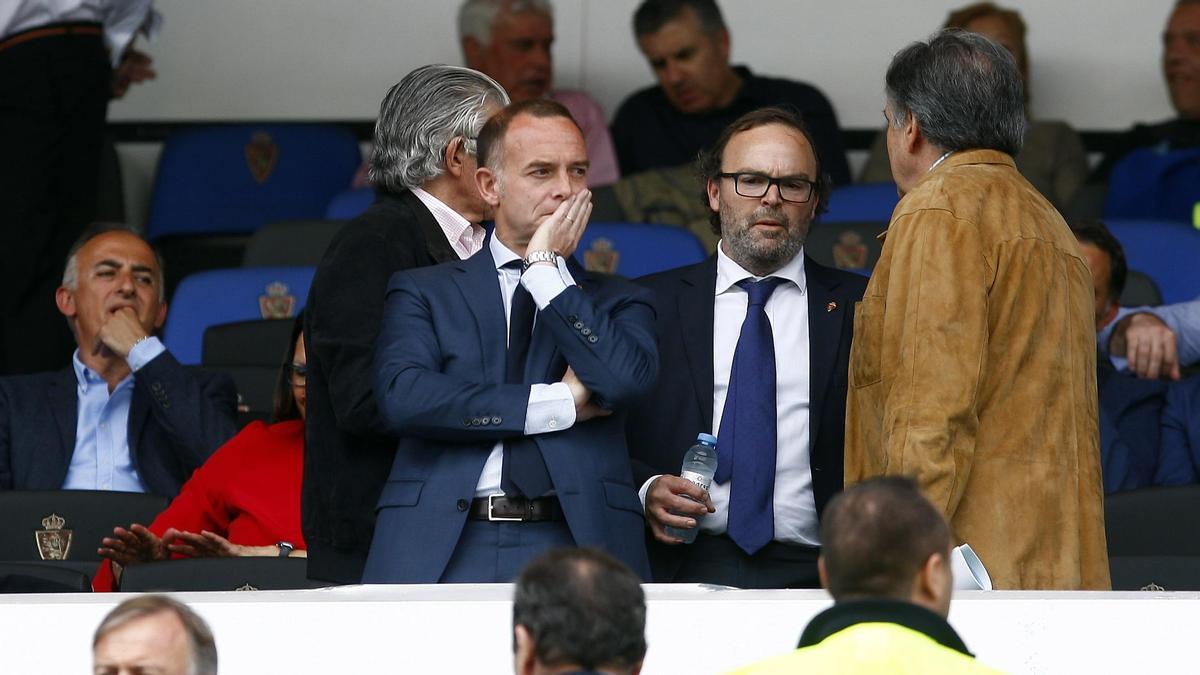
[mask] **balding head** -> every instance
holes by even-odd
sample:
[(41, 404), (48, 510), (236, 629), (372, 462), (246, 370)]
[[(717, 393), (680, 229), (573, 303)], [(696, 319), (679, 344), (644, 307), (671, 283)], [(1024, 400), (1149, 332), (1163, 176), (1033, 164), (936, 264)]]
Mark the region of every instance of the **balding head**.
[(870, 480), (846, 490), (831, 501), (821, 519), (821, 572), (823, 584), (837, 602), (869, 598), (889, 598), (914, 602), (946, 616), (948, 612), (951, 581), (949, 562), (951, 543), (950, 529), (942, 514), (922, 495), (911, 478), (888, 477)]

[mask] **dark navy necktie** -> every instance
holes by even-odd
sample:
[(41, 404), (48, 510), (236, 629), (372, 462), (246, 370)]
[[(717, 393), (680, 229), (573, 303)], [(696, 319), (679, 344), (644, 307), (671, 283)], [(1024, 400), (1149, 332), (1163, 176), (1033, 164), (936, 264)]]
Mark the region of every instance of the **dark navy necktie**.
[[(552, 490), (552, 483), (540, 451), (533, 438), (521, 437), (504, 441), (501, 487), (507, 495), (521, 494), (531, 497), (538, 497)], [(532, 336), (536, 307), (531, 295), (518, 280), (510, 308), (509, 336), (506, 363), (506, 384), (524, 384), (524, 371)], [(521, 269), (522, 260), (515, 260), (505, 264), (507, 268)]]
[(718, 438), (718, 465), (714, 479), (721, 484), (731, 480), (727, 535), (749, 554), (754, 554), (774, 538), (773, 507), (777, 443), (776, 364), (772, 330), (764, 307), (776, 288), (786, 280), (775, 277), (768, 277), (758, 282), (748, 278), (737, 283), (748, 293), (748, 307), (734, 354)]

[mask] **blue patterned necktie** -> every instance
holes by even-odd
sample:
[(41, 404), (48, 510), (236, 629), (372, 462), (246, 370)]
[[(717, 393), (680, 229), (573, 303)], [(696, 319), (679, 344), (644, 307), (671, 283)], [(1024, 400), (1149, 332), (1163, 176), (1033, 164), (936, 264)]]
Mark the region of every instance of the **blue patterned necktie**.
[(773, 336), (765, 305), (776, 288), (786, 280), (776, 277), (769, 277), (757, 282), (747, 278), (737, 283), (748, 293), (748, 307), (734, 354), (718, 438), (718, 465), (714, 479), (720, 484), (731, 480), (727, 535), (751, 556), (772, 540), (774, 535), (773, 504), (777, 443), (776, 368)]
[[(550, 491), (553, 486), (539, 448), (532, 438), (520, 437), (506, 440), (503, 446), (501, 489), (508, 495), (522, 494), (531, 498), (538, 497)], [(535, 303), (528, 291), (518, 282), (511, 301), (509, 336), (506, 363), (506, 384), (523, 384), (526, 359), (530, 347), (536, 309)], [(504, 265), (521, 270), (521, 260), (516, 260)]]

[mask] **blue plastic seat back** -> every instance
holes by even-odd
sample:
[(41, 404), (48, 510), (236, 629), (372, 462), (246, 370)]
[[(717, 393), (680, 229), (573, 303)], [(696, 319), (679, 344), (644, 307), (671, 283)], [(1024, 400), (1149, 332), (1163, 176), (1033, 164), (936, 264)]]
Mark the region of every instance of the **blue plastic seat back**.
[(201, 364), (202, 345), (205, 329), (213, 325), (254, 319), (294, 317), (305, 304), (315, 267), (261, 267), (216, 270), (192, 274), (181, 281), (170, 304), (164, 334), (164, 344), (181, 364)]
[(1104, 213), (1106, 219), (1152, 219), (1196, 223), (1196, 211), (1200, 206), (1200, 148), (1170, 151), (1156, 147), (1134, 150), (1115, 165), (1110, 175)]
[(828, 203), (828, 211), (819, 216), (818, 221), (822, 223), (834, 223), (889, 222), (899, 199), (895, 183), (865, 183), (837, 187), (833, 190)]
[(148, 216), (147, 233), (151, 239), (165, 235), (209, 233), (251, 233), (270, 221), (321, 219), (330, 200), (349, 185), (362, 157), (356, 140), (348, 129), (334, 125), (310, 124), (246, 124), (190, 128), (173, 133), (163, 146)]
[(1121, 243), (1125, 251), (1128, 267), (1148, 275), (1157, 285), (1162, 295), (1163, 302), (1168, 304), (1192, 300), (1200, 295), (1200, 232), (1185, 223), (1167, 221), (1106, 219), (1105, 224)]
[(354, 188), (343, 191), (334, 196), (327, 206), (324, 218), (331, 220), (348, 220), (357, 216), (366, 210), (375, 199), (376, 195), (374, 188), (367, 187), (365, 188)]
[(578, 261), (591, 271), (602, 272), (632, 278), (698, 262), (706, 258), (708, 253), (700, 239), (681, 226), (641, 223), (589, 222), (574, 255)]

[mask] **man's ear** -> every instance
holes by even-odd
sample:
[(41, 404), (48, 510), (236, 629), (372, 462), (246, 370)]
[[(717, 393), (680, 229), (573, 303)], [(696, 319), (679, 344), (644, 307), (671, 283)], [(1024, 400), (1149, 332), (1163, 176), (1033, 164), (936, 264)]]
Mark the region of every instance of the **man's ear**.
[(56, 305), (58, 309), (63, 315), (69, 319), (74, 319), (77, 313), (77, 309), (75, 303), (74, 292), (64, 286), (59, 286), (56, 291), (55, 296)]
[(160, 302), (158, 310), (155, 319), (154, 326), (156, 330), (161, 329), (165, 323), (165, 320), (167, 316), (167, 311), (168, 307), (166, 302)]
[(457, 136), (450, 140), (446, 147), (444, 157), (444, 165), (448, 174), (456, 178), (461, 178), (463, 174), (467, 169), (467, 153), (463, 137)]
[(939, 614), (944, 618), (948, 614), (953, 585), (953, 573), (948, 555), (936, 551), (928, 557), (917, 574), (911, 595), (911, 601)]
[(715, 213), (720, 211), (719, 191), (720, 187), (718, 178), (709, 178), (706, 183), (706, 191), (708, 198), (709, 206)]
[(466, 65), (470, 68), (475, 70), (479, 70), (483, 60), (483, 55), (484, 47), (474, 36), (467, 36), (462, 38), (461, 45)]
[(920, 148), (924, 140), (919, 124), (911, 111), (908, 115), (901, 128), (902, 142), (905, 149), (909, 154), (915, 154)]
[(731, 40), (729, 32), (725, 29), (721, 29), (714, 37), (718, 50), (723, 62), (728, 64), (731, 52)]
[(1117, 302), (1107, 301), (1105, 311), (1098, 323), (1097, 330), (1099, 331), (1105, 328), (1115, 320), (1119, 312), (1119, 307)]
[(529, 675), (535, 671), (536, 659), (533, 637), (525, 626), (517, 624), (514, 628), (514, 668), (516, 675)]
[(500, 202), (499, 183), (499, 177), (489, 168), (484, 166), (477, 169), (475, 173), (475, 180), (477, 189), (480, 195), (488, 205), (494, 208), (498, 206)]

